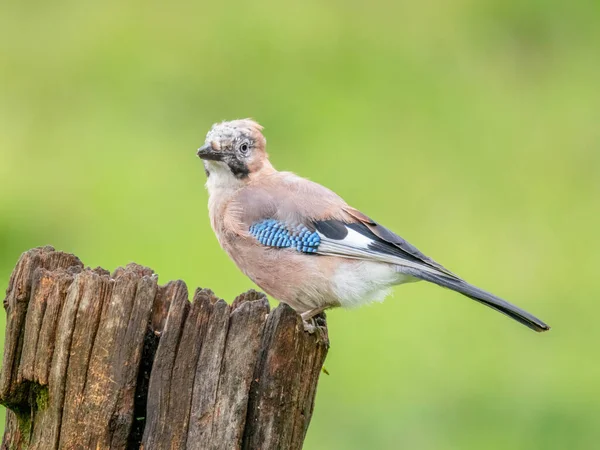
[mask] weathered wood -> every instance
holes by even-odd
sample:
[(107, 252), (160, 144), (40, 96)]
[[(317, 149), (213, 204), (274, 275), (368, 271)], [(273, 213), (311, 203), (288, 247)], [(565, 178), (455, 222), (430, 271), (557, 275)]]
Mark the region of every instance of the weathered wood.
[(219, 383), (219, 377), (210, 376), (216, 373), (220, 373), (229, 323), (230, 308), (222, 299), (211, 304), (211, 318), (204, 342), (200, 351), (198, 362), (195, 369), (194, 384), (187, 439), (188, 449), (201, 449), (209, 447), (212, 437), (212, 426), (215, 415)]
[(256, 366), (251, 391), (248, 418), (248, 425), (245, 430), (244, 449), (266, 448), (289, 449), (301, 449), (313, 410), (317, 382), (328, 348), (328, 338), (325, 329), (321, 328), (318, 332), (312, 335), (305, 332), (300, 316), (283, 303), (268, 318), (259, 360)]
[[(168, 316), (161, 334), (151, 374), (148, 395), (147, 412), (143, 443), (147, 449), (161, 448), (170, 444), (168, 440), (171, 436), (170, 427), (172, 419), (169, 414), (171, 403), (170, 399), (172, 387), (171, 380), (183, 327), (189, 311), (189, 306), (187, 289), (184, 283), (180, 281), (168, 283), (164, 289), (159, 290), (162, 303), (169, 303)], [(178, 386), (173, 386), (174, 396)]]
[(22, 336), (35, 270), (39, 268), (45, 268), (49, 270), (74, 267), (74, 271), (83, 267), (82, 263), (75, 256), (57, 252), (51, 247), (45, 247), (32, 250), (24, 254), (18, 263), (10, 278), (4, 303), (7, 314), (7, 321), (3, 362), (3, 369), (0, 375), (0, 397), (9, 402), (20, 403), (19, 392), (15, 389), (21, 386), (21, 383), (13, 383), (13, 379), (18, 373), (17, 365), (19, 361), (23, 343)]
[(3, 369), (0, 375), (0, 400), (8, 409), (2, 449), (35, 448), (39, 449), (80, 448), (210, 449), (301, 448), (312, 413), (317, 382), (328, 347), (324, 318), (318, 332), (312, 335), (305, 332), (299, 315), (283, 304), (271, 312), (265, 295), (252, 290), (238, 297), (230, 306), (207, 289), (198, 289), (190, 305), (186, 284), (179, 280), (160, 287), (151, 269), (134, 264), (109, 272), (103, 269), (85, 269), (77, 257), (43, 247), (24, 253), (12, 274), (4, 304), (8, 315)]

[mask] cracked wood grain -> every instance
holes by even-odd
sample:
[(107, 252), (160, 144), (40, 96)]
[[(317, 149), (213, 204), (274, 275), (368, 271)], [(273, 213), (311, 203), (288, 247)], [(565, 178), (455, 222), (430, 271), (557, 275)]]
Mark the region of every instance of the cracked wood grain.
[[(328, 337), (325, 329), (321, 326), (315, 334), (306, 334), (301, 318), (289, 306), (282, 304), (268, 318), (258, 362), (255, 369), (248, 410), (248, 425), (245, 430), (243, 449), (267, 448), (272, 449), (301, 449), (313, 411), (317, 381), (323, 365), (328, 348)], [(324, 315), (317, 320), (324, 321)]]
[(0, 376), (0, 401), (8, 408), (2, 449), (140, 448), (151, 449), (200, 449), (301, 448), (313, 409), (317, 382), (328, 346), (325, 324), (313, 336), (305, 333), (299, 316), (287, 306), (281, 305), (271, 312), (265, 295), (254, 291), (240, 295), (230, 306), (207, 289), (197, 289), (190, 304), (186, 284), (178, 280), (159, 287), (153, 270), (133, 263), (110, 273), (102, 268), (88, 269), (74, 256), (43, 247), (24, 252), (11, 277), (4, 302), (7, 318), (4, 364)]

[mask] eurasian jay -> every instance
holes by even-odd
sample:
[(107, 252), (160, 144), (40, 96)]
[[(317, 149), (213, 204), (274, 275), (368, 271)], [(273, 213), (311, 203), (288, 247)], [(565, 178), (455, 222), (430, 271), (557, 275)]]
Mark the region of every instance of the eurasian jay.
[(221, 246), (244, 274), (271, 296), (291, 306), (307, 321), (325, 309), (338, 306), (349, 307), (383, 299), (394, 285), (422, 280), (456, 291), (504, 314), (538, 332), (549, 330), (549, 326), (531, 314), (498, 297), (468, 283), (419, 251), (414, 246), (351, 206), (329, 189), (289, 172), (278, 172), (269, 161), (261, 125), (249, 119), (216, 123), (208, 133), (204, 144), (196, 153), (203, 161), (207, 177), (208, 203), (211, 225)]

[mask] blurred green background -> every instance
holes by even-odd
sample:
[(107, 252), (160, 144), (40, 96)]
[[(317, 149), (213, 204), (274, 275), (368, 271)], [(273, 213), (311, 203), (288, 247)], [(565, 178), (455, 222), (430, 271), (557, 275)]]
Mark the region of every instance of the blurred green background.
[(539, 315), (555, 329), (541, 336), (452, 292), (421, 283), (398, 287), (387, 301), (355, 311), (334, 310), (328, 314), (332, 347), (325, 365), (331, 375), (321, 377), (316, 406), (305, 449), (592, 449), (600, 440), (599, 288), (600, 218), (600, 3), (527, 0), (391, 2), (315, 1), (289, 3), (261, 0), (253, 2), (11, 2), (0, 5), (0, 289), (5, 289), (11, 270), (22, 251), (45, 243), (78, 255), (87, 265), (111, 268), (133, 261), (155, 268), (163, 282), (182, 277), (190, 287), (209, 287), (226, 300), (253, 286), (220, 249), (208, 223), (204, 172), (195, 152), (213, 122), (251, 116), (264, 125), (273, 164), (323, 183), (457, 273)]

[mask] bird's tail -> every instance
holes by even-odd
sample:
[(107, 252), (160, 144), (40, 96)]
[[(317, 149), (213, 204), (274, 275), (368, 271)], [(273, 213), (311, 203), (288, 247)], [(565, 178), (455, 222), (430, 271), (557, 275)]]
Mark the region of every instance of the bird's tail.
[(549, 330), (549, 326), (539, 319), (531, 314), (504, 300), (494, 295), (468, 283), (460, 279), (451, 277), (446, 275), (402, 267), (399, 270), (414, 277), (458, 292), (470, 298), (502, 313), (537, 332), (543, 332)]

